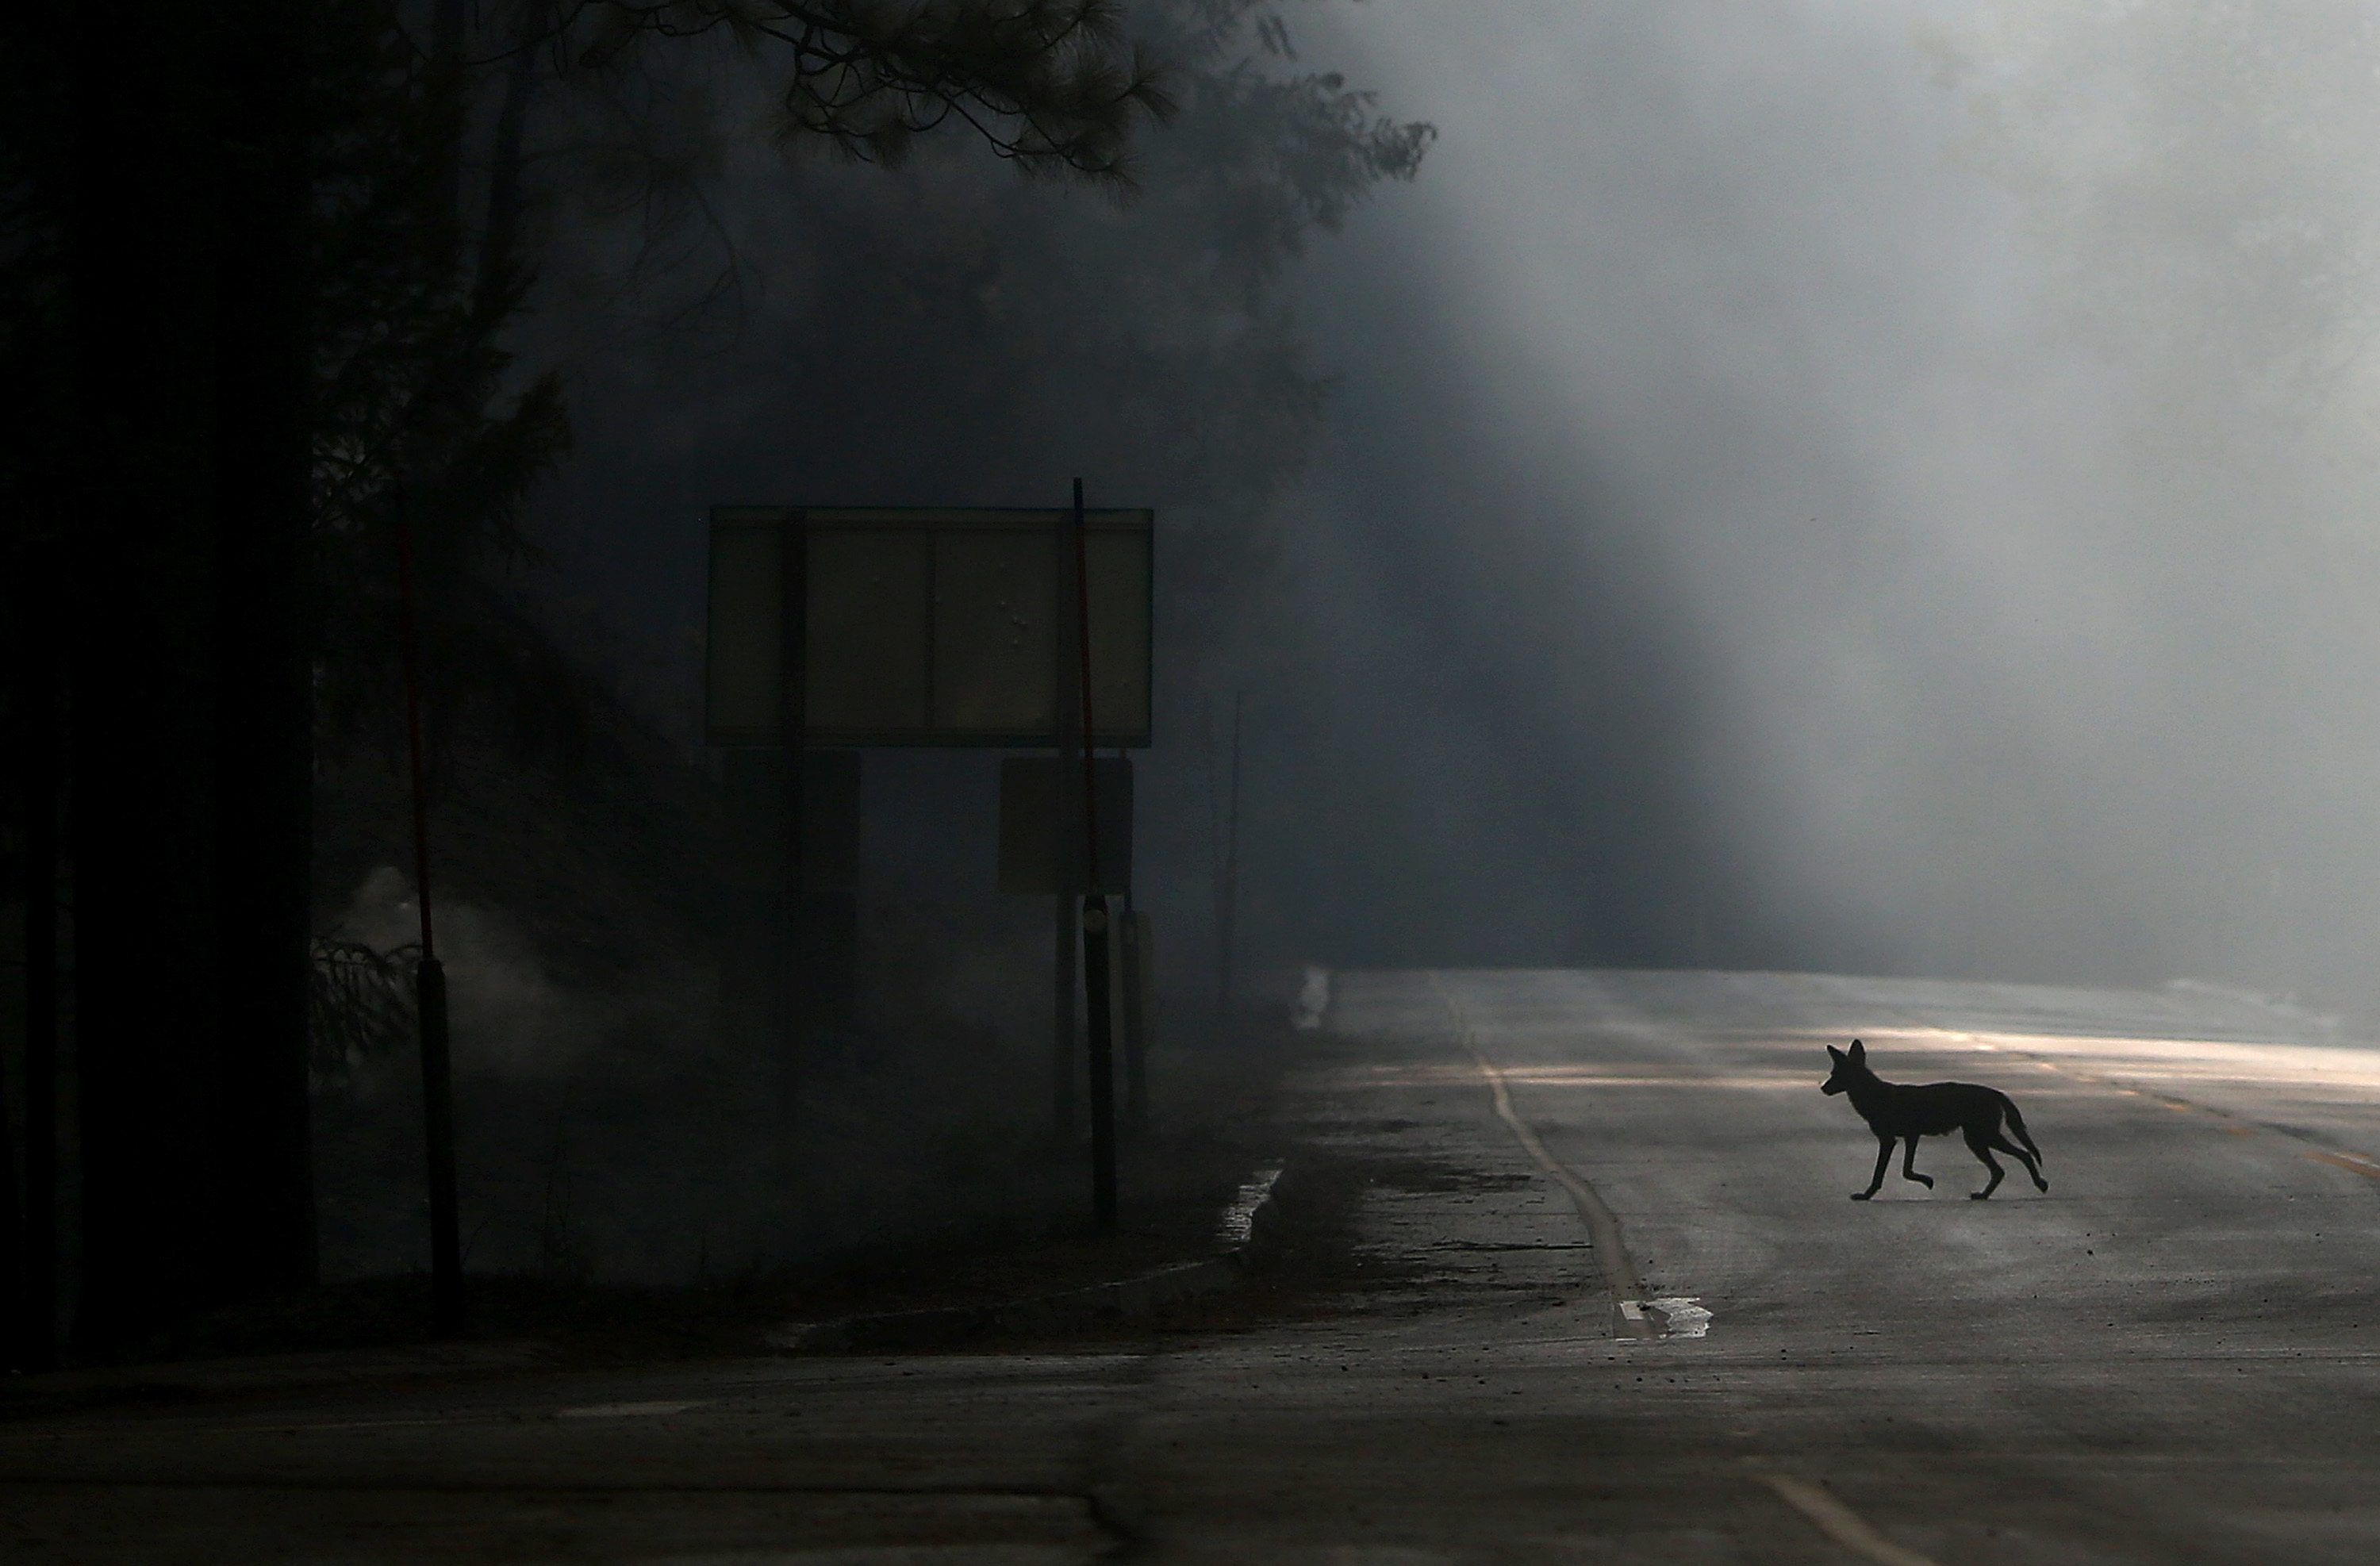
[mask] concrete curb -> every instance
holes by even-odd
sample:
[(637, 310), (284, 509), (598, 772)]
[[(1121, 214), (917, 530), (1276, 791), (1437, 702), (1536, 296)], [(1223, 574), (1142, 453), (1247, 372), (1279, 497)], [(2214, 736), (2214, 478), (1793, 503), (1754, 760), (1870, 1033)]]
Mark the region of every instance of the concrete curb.
[(908, 1352), (953, 1347), (992, 1333), (1043, 1333), (1143, 1316), (1174, 1301), (1236, 1286), (1247, 1269), (1237, 1252), (1208, 1260), (1178, 1265), (1125, 1280), (989, 1306), (927, 1309), (857, 1316), (819, 1323), (789, 1323), (764, 1335), (767, 1346), (784, 1353)]
[(863, 1315), (820, 1322), (789, 1322), (764, 1334), (763, 1345), (781, 1354), (826, 1354), (919, 1352), (957, 1347), (991, 1334), (1044, 1334), (1143, 1317), (1177, 1301), (1235, 1287), (1272, 1252), (1270, 1236), (1279, 1224), (1273, 1199), (1282, 1171), (1266, 1170), (1245, 1184), (1223, 1222), (1228, 1248), (1215, 1257), (1164, 1268), (1135, 1277), (993, 1305), (938, 1308)]
[(494, 1342), (448, 1342), (359, 1351), (319, 1351), (226, 1359), (148, 1363), (40, 1373), (0, 1380), (0, 1410), (53, 1398), (84, 1396), (185, 1397), (300, 1389), (427, 1378), (443, 1378), (541, 1368), (556, 1361), (556, 1352), (547, 1344), (524, 1341)]

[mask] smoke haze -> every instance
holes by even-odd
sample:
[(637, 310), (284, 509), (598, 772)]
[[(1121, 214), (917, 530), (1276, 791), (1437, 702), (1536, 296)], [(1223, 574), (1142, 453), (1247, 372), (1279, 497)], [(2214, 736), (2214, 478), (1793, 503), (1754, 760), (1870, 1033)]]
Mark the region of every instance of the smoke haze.
[(1381, 4), (1337, 11), (1306, 47), (1442, 132), (1419, 187), (1372, 205), (1307, 268), (1304, 309), (1321, 362), (1344, 373), (1290, 564), (1320, 676), (1277, 681), (1258, 826), (1272, 937), (1345, 961), (1701, 963), (2140, 984), (2195, 975), (2364, 1008), (2380, 847), (2366, 800), (2374, 759), (2372, 317), (2380, 43), (2363, 6)]
[[(1712, 965), (2132, 985), (2210, 981), (2368, 1017), (2380, 842), (2364, 800), (2374, 760), (2374, 370), (2365, 353), (2380, 242), (2380, 42), (2356, 6), (1488, 3), (1291, 6), (1294, 58), (1253, 27), (1208, 43), (1184, 121), (1152, 135), (1138, 202), (1019, 181), (952, 144), (897, 172), (780, 158), (747, 131), (753, 88), (723, 65), (715, 103), (662, 128), (706, 175), (702, 212), (637, 232), (558, 195), (540, 208), (546, 261), (522, 362), (564, 371), (579, 446), (538, 502), (537, 528), (560, 563), (540, 613), (695, 756), (707, 504), (1053, 504), (1079, 472), (1097, 504), (1155, 504), (1160, 516), (1157, 745), (1138, 759), (1136, 897), (1156, 917), (1165, 1047), (1213, 1038), (1215, 897), (1229, 815), (1231, 712), (1245, 702), (1239, 969), (1245, 991), (1278, 988), (1297, 964)], [(671, 885), (672, 916), (626, 941), (626, 894), (593, 907), (522, 872), (456, 874), (489, 938), (488, 1026), (518, 1034), (479, 1063), (598, 1081), (614, 1056), (686, 1081), (586, 1105), (523, 1077), (492, 1163), (515, 1191), (506, 1255), (580, 1254), (551, 1234), (552, 1167), (608, 1170), (571, 1189), (601, 1270), (664, 1277), (687, 1268), (676, 1208), (633, 1180), (651, 1105), (735, 1099), (752, 1064), (705, 1030), (716, 912), (698, 855), (657, 847), (622, 885)], [(1047, 908), (994, 893), (995, 757), (871, 751), (862, 844), (863, 1026), (829, 1071), (856, 1148), (897, 1114), (947, 1143), (969, 1189), (1026, 1204), (1041, 1174), (982, 1161), (1038, 1118), (1048, 1002)], [(760, 1197), (703, 1255), (781, 1255), (936, 1209), (935, 1181), (887, 1195), (854, 1175), (852, 1196), (789, 1216)], [(564, 927), (615, 938), (576, 970), (496, 937)], [(589, 817), (588, 853), (672, 809), (630, 789)], [(1393, 126), (1350, 162), (1344, 132), (1384, 116), (1438, 126), (1417, 181)], [(1284, 121), (1273, 84), (1341, 69), (1370, 105), (1311, 87)], [(774, 1191), (773, 1176), (704, 1165), (687, 1189)], [(556, 90), (540, 133), (565, 146), (588, 103)], [(358, 829), (339, 898), (389, 852)], [(1195, 43), (1196, 5), (1140, 12)]]

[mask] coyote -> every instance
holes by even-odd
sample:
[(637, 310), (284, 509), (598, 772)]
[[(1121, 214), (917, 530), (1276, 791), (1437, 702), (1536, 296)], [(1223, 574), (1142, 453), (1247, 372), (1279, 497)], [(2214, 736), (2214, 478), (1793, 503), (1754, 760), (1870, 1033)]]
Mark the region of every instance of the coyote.
[[(1880, 1143), (1873, 1179), (1866, 1190), (1852, 1194), (1852, 1200), (1868, 1201), (1882, 1184), (1895, 1142), (1905, 1143), (1904, 1177), (1932, 1188), (1934, 1179), (1914, 1170), (1913, 1161), (1920, 1137), (1961, 1131), (1971, 1149), (1991, 1173), (1986, 1186), (1970, 1195), (1975, 1200), (1988, 1199), (2006, 1173), (1991, 1154), (1994, 1147), (2018, 1158), (2040, 1192), (2049, 1188), (2037, 1164), (2042, 1158), (2011, 1099), (1991, 1087), (1951, 1082), (1917, 1086), (1887, 1083), (1868, 1066), (1864, 1043), (1854, 1038), (1848, 1052), (1828, 1045), (1834, 1070), (1821, 1089), (1828, 1095), (1846, 1094)], [(2003, 1122), (2022, 1146), (2010, 1142), (2001, 1130)]]

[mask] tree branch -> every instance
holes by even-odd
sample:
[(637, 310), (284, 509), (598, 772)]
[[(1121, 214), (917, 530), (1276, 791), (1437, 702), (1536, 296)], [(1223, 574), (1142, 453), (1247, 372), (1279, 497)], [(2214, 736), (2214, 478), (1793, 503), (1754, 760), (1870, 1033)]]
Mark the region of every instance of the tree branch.
[(568, 42), (579, 66), (607, 67), (647, 34), (681, 39), (726, 30), (753, 54), (781, 50), (789, 68), (780, 97), (787, 138), (820, 137), (857, 161), (894, 166), (905, 159), (916, 139), (956, 120), (972, 127), (998, 156), (1029, 173), (1132, 187), (1132, 138), (1139, 116), (1163, 121), (1175, 111), (1160, 70), (1124, 34), (1116, 0), (577, 0), (557, 15), (550, 39)]

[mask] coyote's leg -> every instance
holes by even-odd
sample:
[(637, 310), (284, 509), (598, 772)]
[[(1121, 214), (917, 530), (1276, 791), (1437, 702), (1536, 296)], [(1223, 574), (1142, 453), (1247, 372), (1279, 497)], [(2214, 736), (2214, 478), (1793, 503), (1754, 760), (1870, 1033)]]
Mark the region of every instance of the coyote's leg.
[(1929, 1189), (1935, 1184), (1932, 1178), (1915, 1171), (1913, 1167), (1913, 1160), (1920, 1138), (1914, 1135), (1905, 1138), (1905, 1154), (1903, 1163), (1903, 1172), (1906, 1179), (1922, 1184)]
[(2033, 1155), (2008, 1139), (2004, 1134), (1996, 1130), (1991, 1140), (1994, 1147), (2015, 1157), (2024, 1168), (2038, 1190), (2046, 1193), (2049, 1187)]
[(1882, 1184), (1896, 1140), (1889, 1136), (1879, 1136), (1879, 1149), (1873, 1177), (1869, 1185), (1864, 1192), (1852, 1194), (1852, 1199), (1864, 1201), (1871, 1198)]
[(1964, 1129), (1964, 1137), (1971, 1149), (1990, 1171), (1990, 1179), (1984, 1189), (1971, 1194), (1971, 1198), (1978, 1200), (1988, 1199), (2005, 1177), (2005, 1170), (1991, 1155), (1991, 1147), (1996, 1134), (1971, 1124)]

